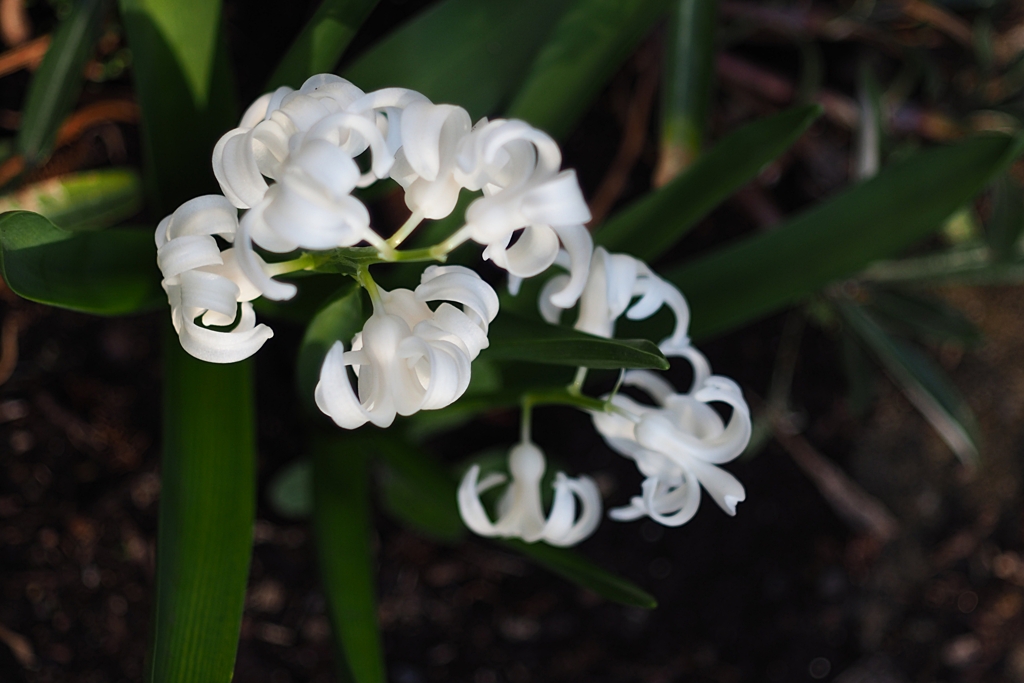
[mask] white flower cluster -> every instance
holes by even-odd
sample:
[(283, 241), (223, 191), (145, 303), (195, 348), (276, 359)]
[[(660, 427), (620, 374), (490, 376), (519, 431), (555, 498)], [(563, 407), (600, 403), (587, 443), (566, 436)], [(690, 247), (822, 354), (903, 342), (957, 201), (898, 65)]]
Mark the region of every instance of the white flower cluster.
[[(707, 362), (688, 339), (689, 309), (681, 293), (632, 256), (596, 249), (585, 226), (591, 217), (573, 170), (561, 170), (561, 153), (553, 138), (519, 120), (481, 120), (474, 125), (464, 108), (431, 102), (418, 92), (393, 87), (367, 93), (335, 75), (317, 75), (296, 90), (281, 88), (258, 99), (213, 149), (213, 170), (223, 193), (189, 200), (161, 222), (156, 232), (157, 257), (182, 348), (206, 362), (231, 363), (251, 356), (274, 334), (265, 324), (256, 324), (252, 300), (293, 298), (297, 286), (274, 276), (311, 267), (315, 260), (309, 255), (271, 264), (260, 255), (326, 251), (369, 244), (382, 262), (402, 260), (398, 247), (421, 221), (444, 218), (453, 212), (462, 189), (482, 193), (468, 206), (463, 227), (425, 252), (439, 260), (467, 240), (483, 245), (483, 256), (508, 272), (511, 290), (555, 264), (567, 271), (548, 280), (539, 299), (542, 317), (556, 324), (563, 311), (579, 305), (576, 329), (611, 338), (617, 318), (643, 319), (666, 305), (676, 314), (676, 331), (660, 344), (663, 353), (688, 358), (694, 369), (694, 387), (680, 395), (654, 372), (626, 372), (623, 385), (646, 391), (655, 403), (647, 406), (621, 395), (604, 397), (609, 410), (593, 413), (594, 424), (613, 449), (634, 460), (645, 478), (641, 495), (609, 514), (620, 521), (646, 516), (668, 525), (682, 524), (695, 514), (702, 486), (731, 514), (744, 496), (742, 485), (718, 466), (738, 456), (750, 438), (750, 418), (739, 388), (727, 378), (712, 376)], [(316, 405), (341, 428), (390, 427), (396, 416), (446, 407), (462, 396), (470, 382), (472, 362), (488, 344), (488, 327), (498, 313), (498, 296), (474, 271), (461, 266), (429, 266), (415, 289), (380, 289), (363, 266), (357, 278), (372, 300), (373, 311), (355, 338), (337, 340), (325, 357), (315, 393)], [(545, 515), (541, 492), (546, 457), (525, 432), (508, 456), (509, 477), (495, 473), (481, 479), (478, 466), (470, 467), (459, 488), (458, 503), (465, 522), (476, 533), (570, 546), (594, 532), (601, 517), (601, 498), (593, 479), (555, 473), (553, 505)], [(371, 226), (370, 213), (352, 192), (389, 177), (402, 187), (411, 218), (387, 239)], [(493, 523), (479, 496), (504, 483)], [(708, 403), (729, 403), (733, 413), (726, 425)]]

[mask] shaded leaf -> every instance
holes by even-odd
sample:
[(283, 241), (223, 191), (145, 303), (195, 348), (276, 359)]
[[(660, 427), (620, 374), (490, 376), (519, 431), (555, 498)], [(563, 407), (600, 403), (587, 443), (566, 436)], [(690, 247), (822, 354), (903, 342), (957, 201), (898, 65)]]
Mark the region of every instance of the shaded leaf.
[(972, 467), (977, 464), (978, 450), (975, 437), (976, 427), (975, 419), (962, 396), (943, 371), (918, 349), (907, 342), (894, 338), (887, 334), (867, 312), (852, 302), (840, 299), (837, 303), (838, 310), (851, 330), (871, 352), (893, 380), (965, 465)]
[(347, 672), (356, 683), (383, 683), (386, 679), (381, 643), (377, 625), (373, 557), (370, 541), (368, 450), (358, 437), (320, 437), (314, 439), (312, 451), (313, 457), (314, 523), (320, 571), (328, 601), (337, 646), (344, 656), (348, 671), (339, 672), (345, 679)]
[(558, 138), (568, 133), (612, 75), (633, 51), (667, 7), (667, 0), (575, 0), (557, 23), (532, 64), (524, 82), (507, 111), (508, 117), (522, 119)]
[(774, 116), (751, 123), (723, 138), (686, 171), (663, 187), (638, 200), (615, 215), (596, 232), (595, 241), (613, 252), (625, 252), (651, 262), (674, 244), (715, 207), (741, 187), (755, 178), (766, 165), (793, 144), (823, 111), (816, 105), (795, 108)]
[(119, 315), (154, 309), (166, 305), (166, 296), (160, 286), (160, 274), (156, 264), (156, 250), (151, 231), (126, 229), (73, 233), (57, 227), (45, 218), (33, 213), (18, 211), (0, 215), (0, 269), (7, 284), (13, 291), (26, 299), (82, 312), (107, 315)]
[(318, 8), (277, 66), (265, 86), (264, 91), (271, 91), (282, 85), (297, 88), (311, 75), (333, 71), (350, 42), (366, 18), (380, 0), (323, 0)]
[(922, 293), (890, 289), (872, 288), (868, 307), (873, 316), (893, 331), (918, 337), (922, 340), (938, 343), (951, 342), (969, 346), (976, 344), (981, 340), (981, 334), (977, 327), (959, 311), (936, 297)]
[(251, 550), (255, 508), (255, 428), (250, 361), (224, 365), (201, 362), (186, 354), (168, 324), (165, 339), (165, 421), (158, 534), (153, 642), (147, 681), (162, 683), (186, 681), (229, 682), (232, 677), (242, 617)]
[(831, 281), (852, 275), (873, 261), (893, 255), (942, 226), (942, 221), (973, 197), (1021, 151), (1021, 139), (1002, 135), (983, 135), (953, 145), (921, 152), (899, 163), (890, 164), (872, 179), (857, 185), (767, 233), (745, 238), (667, 273), (667, 278), (682, 289), (692, 305), (691, 336), (700, 337), (734, 328), (808, 296)]
[(383, 39), (343, 72), (344, 76), (365, 91), (391, 86), (405, 87), (419, 91), (435, 102), (456, 104), (467, 109), (474, 120), (497, 110), (504, 104), (521, 81), (535, 55), (553, 26), (568, 5), (570, 0), (445, 0), (420, 14)]
[(678, 173), (691, 165), (702, 152), (710, 109), (718, 12), (718, 0), (673, 0), (663, 60), (659, 157), (656, 184), (661, 185), (675, 177)]
[(138, 213), (142, 206), (142, 182), (137, 172), (131, 169), (114, 168), (74, 173), (53, 178), (26, 186), (16, 192), (0, 197), (0, 213), (21, 210), (37, 213), (65, 230), (80, 231), (108, 228)]
[(300, 396), (309, 408), (313, 408), (314, 392), (319, 379), (320, 368), (326, 355), (335, 342), (340, 341), (348, 348), (354, 335), (361, 330), (365, 320), (363, 312), (362, 289), (353, 282), (343, 287), (332, 300), (325, 305), (313, 318), (307, 327), (299, 351), (296, 372)]
[(1019, 255), (1018, 244), (1024, 231), (1024, 193), (1019, 182), (1007, 173), (997, 178), (993, 186), (991, 219), (986, 227), (986, 238), (995, 261), (1005, 262)]
[(29, 86), (16, 145), (19, 152), (23, 155), (28, 166), (33, 166), (49, 155), (53, 148), (59, 128), (72, 109), (83, 86), (85, 66), (95, 50), (103, 20), (110, 6), (109, 0), (79, 0), (56, 29), (49, 47)]
[(538, 363), (589, 367), (596, 369), (645, 368), (668, 369), (668, 362), (655, 344), (647, 340), (606, 339), (565, 327), (557, 326), (518, 316), (507, 311), (494, 320), (489, 333), (490, 345), (484, 353), (488, 360), (514, 360)]

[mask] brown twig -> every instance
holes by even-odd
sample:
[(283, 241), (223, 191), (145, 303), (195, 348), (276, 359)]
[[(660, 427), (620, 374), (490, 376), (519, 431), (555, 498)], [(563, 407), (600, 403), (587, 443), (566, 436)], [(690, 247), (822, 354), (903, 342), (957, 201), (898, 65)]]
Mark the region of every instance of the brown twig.
[(5, 44), (9, 46), (21, 45), (31, 37), (31, 23), (23, 0), (0, 0), (0, 33)]
[(823, 497), (838, 515), (854, 528), (866, 532), (884, 544), (899, 534), (899, 523), (889, 510), (878, 500), (865, 491), (832, 462), (823, 456), (802, 436), (791, 432), (791, 426), (780, 419), (772, 419), (772, 425), (775, 438), (789, 454), (795, 463), (816, 486)]
[(19, 335), (22, 324), (22, 315), (16, 311), (10, 311), (6, 316), (0, 329), (0, 385), (6, 383), (13, 374), (16, 368), (19, 354)]
[(18, 662), (25, 668), (31, 669), (35, 667), (36, 661), (36, 657), (30, 641), (22, 635), (14, 632), (0, 624), (0, 640), (7, 645)]
[(941, 32), (962, 45), (969, 48), (973, 47), (973, 32), (970, 25), (966, 22), (938, 6), (917, 0), (904, 0), (901, 6), (902, 13), (909, 18), (930, 26)]
[(25, 68), (34, 70), (42, 60), (50, 44), (50, 35), (44, 35), (0, 54), (0, 77), (5, 76)]
[(592, 217), (590, 225), (598, 225), (609, 212), (624, 190), (631, 172), (639, 159), (646, 141), (651, 110), (659, 79), (657, 63), (651, 50), (645, 50), (640, 57), (638, 80), (627, 113), (624, 132), (616, 156), (595, 193), (590, 205)]
[(831, 16), (819, 11), (802, 7), (780, 7), (744, 2), (725, 0), (719, 4), (721, 15), (726, 18), (752, 22), (763, 28), (785, 34), (810, 35), (828, 40), (836, 41), (863, 38), (869, 38), (882, 42), (887, 42), (886, 37), (863, 23), (848, 18)]

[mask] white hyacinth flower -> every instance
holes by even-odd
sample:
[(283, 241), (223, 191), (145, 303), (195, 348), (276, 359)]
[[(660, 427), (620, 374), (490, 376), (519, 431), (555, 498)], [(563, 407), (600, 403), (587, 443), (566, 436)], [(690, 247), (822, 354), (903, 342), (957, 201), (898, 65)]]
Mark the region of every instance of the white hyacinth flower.
[[(645, 478), (641, 495), (632, 498), (629, 505), (611, 510), (609, 514), (613, 519), (625, 521), (647, 516), (663, 525), (678, 526), (690, 520), (698, 509), (702, 485), (725, 512), (734, 516), (737, 504), (745, 499), (744, 487), (734, 476), (718, 466), (734, 459), (747, 447), (751, 434), (751, 422), (749, 410), (738, 385), (727, 377), (702, 375), (703, 368), (695, 367), (695, 378), (692, 392), (680, 394), (663, 378), (649, 371), (632, 371), (625, 374), (623, 385), (638, 388), (650, 395), (656, 406), (644, 405), (620, 393), (612, 398), (613, 405), (636, 418), (632, 420), (617, 412), (592, 414), (595, 427), (612, 449), (634, 460)], [(727, 425), (709, 403), (722, 402), (732, 406), (732, 414)]]
[[(370, 422), (380, 427), (390, 426), (397, 415), (410, 415), (421, 410), (439, 409), (451, 404), (464, 393), (469, 383), (471, 362), (488, 343), (486, 330), (498, 311), (498, 300), (494, 290), (473, 271), (460, 266), (431, 266), (425, 270), (416, 291), (404, 289), (377, 292), (374, 302), (374, 311), (347, 352), (340, 341), (335, 343), (324, 360), (315, 394), (316, 405), (342, 428), (353, 429)], [(353, 389), (347, 369), (350, 365), (357, 376), (358, 391)], [(445, 300), (434, 312), (428, 307), (427, 301)], [(448, 302), (462, 304), (460, 309)]]
[[(613, 338), (616, 320), (624, 314), (630, 320), (641, 320), (650, 317), (666, 304), (675, 316), (674, 332), (660, 344), (663, 352), (672, 355), (685, 355), (696, 364), (704, 361), (700, 353), (694, 354), (688, 336), (690, 312), (685, 298), (677, 288), (654, 273), (646, 263), (627, 254), (611, 254), (601, 246), (594, 250), (587, 282), (580, 298), (579, 316), (574, 326), (578, 330), (606, 338)], [(562, 274), (551, 278), (541, 291), (539, 306), (542, 317), (551, 324), (558, 324), (563, 308), (556, 302), (556, 294), (564, 288), (570, 276)], [(630, 305), (637, 296), (637, 301)]]
[[(483, 190), (484, 196), (476, 199), (466, 211), (466, 224), (451, 241), (470, 239), (486, 246), (483, 256), (518, 278), (532, 277), (547, 269), (558, 256), (560, 243), (569, 257), (571, 277), (561, 290), (552, 294), (553, 299), (564, 308), (572, 306), (579, 297), (587, 278), (594, 243), (584, 224), (592, 218), (573, 170), (559, 172), (562, 156), (557, 144), (549, 135), (519, 120), (483, 120), (462, 140), (457, 158), (458, 168), (455, 178), (466, 189)], [(522, 233), (514, 245), (510, 245), (514, 235), (521, 228)]]
[[(545, 454), (535, 445), (527, 441), (517, 444), (509, 453), (508, 465), (511, 478), (497, 505), (498, 522), (491, 521), (480, 499), (481, 494), (505, 482), (507, 477), (496, 472), (479, 481), (480, 467), (474, 464), (465, 474), (458, 490), (458, 501), (460, 513), (466, 526), (479, 535), (488, 537), (519, 538), (529, 543), (544, 541), (555, 546), (572, 546), (589, 537), (597, 528), (601, 515), (601, 500), (597, 485), (588, 477), (571, 478), (558, 471), (553, 482), (554, 498), (549, 514), (545, 515), (542, 503), (541, 484), (546, 467)], [(579, 501), (579, 514), (577, 514), (577, 497)]]
[[(208, 362), (231, 363), (252, 356), (274, 333), (264, 324), (257, 325), (251, 301), (261, 295), (261, 291), (242, 273), (235, 248), (221, 251), (214, 234), (231, 243), (238, 228), (237, 210), (224, 196), (208, 195), (190, 200), (160, 222), (155, 234), (158, 264), (164, 277), (162, 285), (167, 294), (172, 313), (172, 321), (183, 348), (194, 357)], [(203, 326), (235, 326), (229, 331), (220, 331), (201, 326), (194, 321), (201, 316)], [(265, 266), (260, 259), (256, 267)]]

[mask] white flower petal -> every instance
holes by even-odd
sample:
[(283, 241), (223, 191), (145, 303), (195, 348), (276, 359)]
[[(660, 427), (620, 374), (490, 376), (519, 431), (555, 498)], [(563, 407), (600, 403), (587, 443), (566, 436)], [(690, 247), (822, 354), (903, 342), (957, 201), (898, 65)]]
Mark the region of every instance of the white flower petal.
[(315, 401), (317, 406), (323, 413), (332, 418), (337, 425), (345, 429), (355, 429), (369, 421), (370, 417), (355, 395), (347, 373), (344, 348), (341, 342), (336, 342), (327, 354), (321, 368), (319, 380), (315, 390)]
[(241, 320), (235, 330), (228, 332), (216, 331), (200, 327), (186, 317), (179, 333), (179, 339), (184, 350), (200, 360), (215, 363), (233, 363), (249, 357), (256, 353), (269, 338), (273, 337), (273, 331), (264, 324), (255, 325), (255, 316), (250, 303), (244, 303), (241, 308), (242, 312)]

